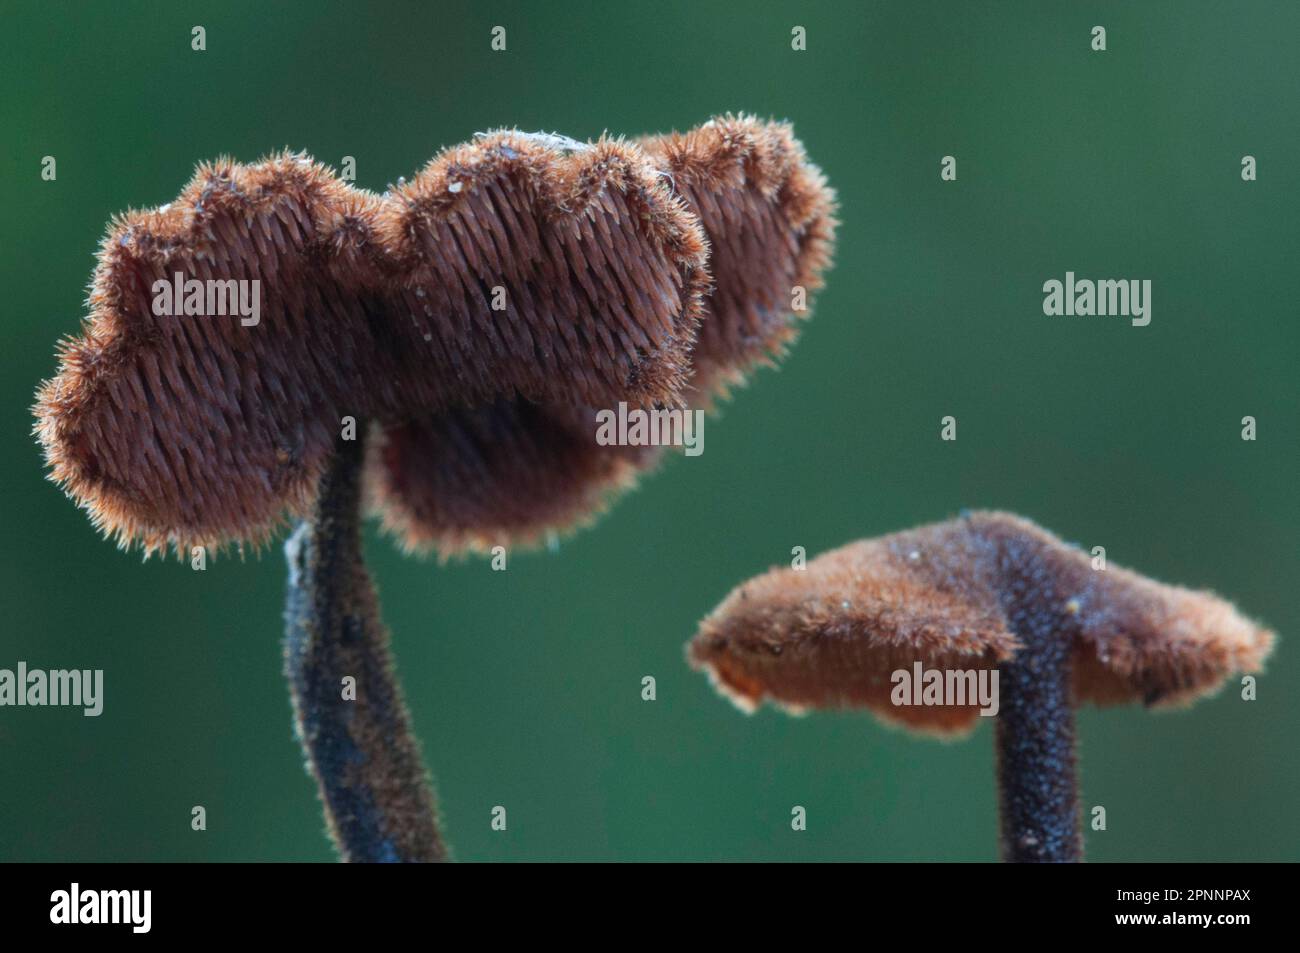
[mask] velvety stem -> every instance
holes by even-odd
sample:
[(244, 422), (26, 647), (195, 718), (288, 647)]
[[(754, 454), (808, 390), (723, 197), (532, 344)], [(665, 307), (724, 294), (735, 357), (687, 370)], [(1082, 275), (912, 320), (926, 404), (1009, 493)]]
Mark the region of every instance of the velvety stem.
[(391, 659), (388, 633), (380, 618), (377, 596), (363, 562), (361, 542), (361, 497), (362, 441), (339, 441), (333, 462), (323, 478), (313, 518), (301, 523), (285, 546), (289, 569), (284, 655), (298, 736), (319, 789), (330, 833), (344, 861), (377, 862), (440, 861), (447, 855), (439, 835), (432, 790), (415, 741)]
[(1071, 698), (1071, 640), (1061, 637), (1058, 616), (1028, 611), (1012, 614), (1013, 629), (1024, 646), (1012, 662), (999, 666), (999, 710), (996, 729), (1002, 859), (1009, 862), (1076, 862), (1083, 859), (1076, 777), (1074, 715)]

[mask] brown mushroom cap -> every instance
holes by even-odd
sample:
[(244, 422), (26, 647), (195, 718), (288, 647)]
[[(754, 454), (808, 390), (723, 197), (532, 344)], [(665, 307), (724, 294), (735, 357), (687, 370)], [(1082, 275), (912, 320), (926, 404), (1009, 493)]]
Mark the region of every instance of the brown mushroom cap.
[[(788, 124), (720, 116), (689, 132), (636, 140), (659, 174), (698, 218), (709, 245), (710, 290), (702, 302), (700, 325), (691, 354), (693, 374), (683, 399), (695, 406), (708, 406), (756, 365), (773, 362), (794, 339), (797, 323), (811, 312), (792, 312), (792, 287), (803, 286), (810, 302), (829, 260), (835, 225), (834, 196), (817, 167), (810, 163)], [(467, 412), (457, 409), (386, 427), (370, 459), (368, 479), (372, 503), (388, 528), (411, 550), (437, 549), (443, 555), (500, 544), (535, 544), (548, 533), (586, 523), (663, 459), (654, 447), (602, 447), (595, 443), (595, 407), (533, 402), (519, 397)]]
[(891, 674), (920, 662), (925, 669), (989, 669), (1014, 657), (1020, 645), (1008, 621), (1016, 610), (1050, 614), (1061, 636), (1074, 641), (1073, 691), (1076, 703), (1112, 704), (1138, 700), (1154, 707), (1189, 702), (1218, 688), (1230, 673), (1256, 671), (1271, 650), (1274, 637), (1213, 594), (1162, 584), (1114, 566), (1094, 571), (1090, 556), (1020, 517), (993, 511), (851, 544), (817, 557), (803, 570), (778, 568), (737, 587), (703, 622), (687, 653), (693, 665), (707, 671), (719, 689), (749, 711), (766, 699), (795, 709), (861, 707), (913, 729), (941, 734), (970, 730), (978, 717), (977, 706), (895, 706), (891, 701)]
[[(530, 135), (500, 132), (446, 151), (410, 182), (381, 197), (353, 188), (303, 156), (285, 155), (249, 166), (223, 161), (203, 166), (175, 202), (154, 211), (129, 213), (113, 223), (101, 249), (83, 335), (62, 344), (60, 372), (38, 391), (37, 429), (52, 475), (104, 531), (147, 549), (265, 539), (285, 510), (305, 510), (340, 429), (340, 417), (398, 421), (507, 396), (559, 404), (678, 403), (689, 374), (689, 358), (707, 280), (706, 247), (698, 222), (639, 148), (607, 139), (571, 153)], [(186, 279), (260, 281), (260, 324), (245, 327), (237, 317), (155, 315), (153, 284), (179, 273)], [(495, 285), (506, 289), (506, 311), (490, 309)]]
[(694, 401), (707, 404), (737, 383), (756, 365), (773, 362), (795, 339), (799, 325), (811, 312), (792, 310), (794, 288), (803, 288), (810, 308), (812, 293), (823, 286), (822, 273), (829, 267), (836, 225), (835, 196), (818, 167), (810, 162), (788, 123), (760, 121), (752, 116), (719, 116), (684, 134), (643, 137), (637, 141), (698, 216), (710, 247), (709, 265), (712, 281), (692, 356)]
[[(283, 155), (249, 167), (224, 161), (202, 167), (175, 203), (115, 220), (103, 245), (83, 337), (63, 342), (59, 373), (38, 391), (37, 429), (52, 475), (105, 533), (151, 549), (266, 539), (285, 513), (308, 507), (344, 415), (370, 420), (375, 431), (366, 474), (367, 497), (407, 548), (452, 552), (504, 542), (529, 544), (588, 520), (662, 458), (658, 448), (602, 447), (595, 444), (595, 407), (708, 404), (755, 364), (776, 358), (793, 337), (791, 287), (819, 288), (834, 231), (833, 195), (786, 125), (728, 115), (685, 134), (581, 146), (513, 132), (494, 133), (440, 154), (417, 178), (381, 197), (349, 186), (303, 156)], [(152, 282), (180, 271), (188, 278), (262, 280), (262, 324), (247, 329), (231, 318), (154, 316), (150, 310)], [(508, 311), (490, 311), (488, 288), (506, 288)], [(707, 241), (714, 243), (714, 269), (706, 268)]]

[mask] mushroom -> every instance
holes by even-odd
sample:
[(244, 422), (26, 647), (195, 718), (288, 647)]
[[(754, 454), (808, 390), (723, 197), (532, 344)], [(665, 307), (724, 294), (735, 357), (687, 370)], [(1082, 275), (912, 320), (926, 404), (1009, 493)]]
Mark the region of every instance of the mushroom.
[[(996, 737), (1002, 859), (1009, 861), (1078, 861), (1082, 854), (1074, 749), (1074, 706), (1086, 701), (1101, 705), (1138, 701), (1152, 708), (1186, 704), (1217, 689), (1231, 673), (1257, 671), (1270, 652), (1275, 637), (1214, 595), (1160, 583), (1114, 566), (1095, 570), (1089, 556), (1025, 519), (1001, 512), (975, 512), (954, 520), (855, 543), (819, 556), (802, 570), (780, 567), (737, 587), (702, 623), (687, 652), (692, 665), (707, 672), (716, 687), (748, 712), (766, 699), (788, 709), (865, 708), (884, 720), (924, 733), (953, 736), (971, 731), (982, 709), (968, 691), (979, 671), (997, 675)], [(909, 683), (925, 668), (942, 675), (928, 684), (958, 689), (937, 704), (920, 703)]]
[[(501, 130), (441, 153), (418, 175), (381, 196), (351, 187), (303, 155), (285, 154), (248, 166), (224, 160), (202, 166), (176, 201), (115, 219), (102, 246), (82, 335), (61, 343), (59, 372), (37, 391), (36, 428), (51, 475), (105, 534), (150, 553), (265, 544), (287, 520), (299, 521), (285, 548), (290, 568), (284, 655), (298, 734), (319, 789), (331, 834), (344, 860), (421, 861), (446, 858), (430, 786), (409, 723), (361, 546), (360, 513), (367, 502), (406, 547), (452, 553), (506, 542), (526, 544), (585, 520), (661, 456), (655, 448), (598, 446), (593, 411), (621, 403), (652, 409), (706, 401), (789, 340), (788, 301), (772, 295), (791, 276), (814, 288), (826, 263), (834, 224), (832, 194), (784, 125), (726, 116), (680, 138), (586, 143)], [(159, 315), (153, 288), (178, 274), (195, 284), (199, 313), (214, 284), (247, 283), (260, 290), (261, 319), (251, 323), (209, 313)], [(708, 236), (746, 246), (765, 262), (763, 273), (710, 271)], [(695, 355), (705, 359), (709, 373), (692, 382)], [(677, 173), (694, 188), (689, 197), (675, 191)], [(699, 335), (700, 321), (719, 325), (717, 333)], [(714, 287), (734, 289), (726, 299), (708, 297)], [(355, 678), (355, 699), (340, 689)]]

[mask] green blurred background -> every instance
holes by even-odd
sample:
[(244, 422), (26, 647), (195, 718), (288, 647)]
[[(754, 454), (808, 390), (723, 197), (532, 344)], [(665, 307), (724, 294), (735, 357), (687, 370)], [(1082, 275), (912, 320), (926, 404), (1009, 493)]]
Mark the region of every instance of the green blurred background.
[[(288, 145), (333, 164), (355, 155), (359, 185), (379, 190), (478, 130), (507, 125), (584, 137), (686, 128), (728, 109), (789, 118), (842, 200), (837, 262), (803, 337), (779, 372), (763, 372), (707, 425), (704, 456), (674, 459), (600, 523), (549, 553), (513, 555), (508, 572), (405, 558), (377, 533), (367, 543), (418, 733), (437, 780), (448, 836), (461, 860), (789, 859), (992, 860), (997, 853), (991, 724), (955, 745), (913, 738), (856, 714), (741, 716), (684, 664), (682, 648), (698, 621), (733, 585), (806, 547), (809, 553), (979, 507), (1010, 508), (1155, 577), (1219, 591), (1277, 629), (1282, 641), (1251, 705), (1230, 688), (1186, 712), (1151, 716), (1137, 707), (1080, 713), (1084, 806), (1105, 805), (1109, 830), (1086, 835), (1091, 860), (1300, 860), (1297, 540), (1300, 158), (1296, 3), (654, 3), (359, 3), (69, 4), (7, 2), (0, 33), (2, 258), (0, 666), (105, 668), (105, 713), (96, 720), (69, 709), (0, 709), (0, 860), (327, 860), (333, 855), (293, 737), (280, 663), (281, 553), (216, 561), (205, 571), (116, 551), (44, 477), (28, 411), (37, 381), (53, 373), (55, 340), (77, 329), (97, 242), (115, 211), (170, 201), (199, 161), (224, 153), (246, 161)], [(1045, 318), (1040, 285), (1069, 269), (1082, 276), (1153, 279), (1153, 323), (1139, 330), (1120, 318)], [(939, 441), (940, 417), (958, 418), (958, 442)], [(940, 182), (941, 156), (958, 157), (958, 181)], [(1242, 155), (1258, 157), (1259, 181), (1240, 180)], [(1092, 25), (1108, 28), (1108, 52), (1090, 51)], [(509, 831), (490, 831), (490, 809), (507, 806)], [(507, 27), (508, 52), (488, 49), (493, 25)], [(56, 156), (58, 181), (40, 180), (41, 156)], [(189, 830), (194, 804), (208, 809), (207, 832)], [(192, 25), (207, 28), (207, 52), (190, 51)], [(1260, 439), (1242, 442), (1240, 419), (1256, 416)], [(808, 809), (808, 831), (789, 829), (794, 804)], [(808, 51), (790, 50), (793, 25), (807, 27)], [(656, 676), (658, 701), (641, 701), (640, 679)]]

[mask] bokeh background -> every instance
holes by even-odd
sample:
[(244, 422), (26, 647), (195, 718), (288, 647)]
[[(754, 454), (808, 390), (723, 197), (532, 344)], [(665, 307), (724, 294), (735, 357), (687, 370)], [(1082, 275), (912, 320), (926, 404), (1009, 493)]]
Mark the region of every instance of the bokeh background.
[[(1300, 242), (1299, 6), (1291, 2), (1005, 3), (354, 3), (10, 3), (0, 33), (0, 267), (6, 303), (0, 321), (0, 666), (105, 668), (106, 711), (96, 720), (69, 709), (0, 709), (0, 860), (327, 860), (333, 856), (294, 740), (280, 667), (281, 553), (215, 561), (206, 572), (115, 550), (44, 477), (28, 411), (37, 381), (53, 373), (55, 340), (77, 329), (97, 242), (115, 211), (170, 201), (200, 160), (226, 153), (247, 161), (288, 145), (333, 163), (355, 155), (359, 185), (379, 190), (478, 130), (509, 125), (579, 136), (683, 129), (728, 109), (789, 118), (842, 201), (838, 260), (801, 341), (778, 372), (765, 371), (707, 424), (704, 456), (674, 459), (597, 525), (548, 553), (513, 555), (508, 570), (407, 559), (375, 532), (367, 542), (419, 736), (437, 779), (448, 837), (461, 860), (993, 860), (997, 853), (991, 724), (954, 745), (913, 738), (856, 714), (741, 716), (684, 664), (682, 647), (698, 621), (737, 581), (808, 551), (951, 516), (964, 507), (1007, 507), (1155, 577), (1219, 591), (1276, 628), (1282, 639), (1253, 704), (1230, 688), (1184, 713), (1086, 709), (1079, 717), (1084, 806), (1105, 805), (1109, 830), (1086, 834), (1092, 860), (1300, 860), (1300, 612), (1297, 607)], [(1040, 285), (1069, 269), (1081, 276), (1152, 279), (1153, 323), (1139, 330), (1121, 318), (1045, 318)], [(958, 418), (958, 442), (939, 441), (940, 417)], [(941, 156), (957, 156), (958, 181), (940, 182)], [(508, 52), (488, 49), (493, 25), (507, 27)], [(190, 831), (190, 807), (207, 807), (208, 831)], [(489, 811), (506, 805), (509, 831), (491, 832)], [(1244, 154), (1258, 157), (1258, 182), (1240, 180)], [(1108, 51), (1090, 51), (1093, 25), (1108, 28)], [(190, 51), (192, 25), (207, 28), (207, 52)], [(1243, 443), (1240, 419), (1256, 416), (1260, 439)], [(41, 156), (57, 157), (57, 181), (40, 180)], [(808, 831), (789, 829), (794, 804), (808, 809)], [(641, 701), (641, 676), (657, 678), (658, 701)], [(808, 51), (790, 50), (793, 25), (807, 27)]]

